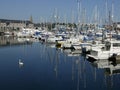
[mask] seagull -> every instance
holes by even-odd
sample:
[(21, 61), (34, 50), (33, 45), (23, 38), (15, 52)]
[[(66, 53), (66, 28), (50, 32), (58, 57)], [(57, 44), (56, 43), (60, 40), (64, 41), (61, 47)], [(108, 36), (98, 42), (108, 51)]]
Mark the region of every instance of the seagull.
[(20, 60), (22, 59), (19, 59), (19, 65), (22, 66), (23, 66), (24, 63)]

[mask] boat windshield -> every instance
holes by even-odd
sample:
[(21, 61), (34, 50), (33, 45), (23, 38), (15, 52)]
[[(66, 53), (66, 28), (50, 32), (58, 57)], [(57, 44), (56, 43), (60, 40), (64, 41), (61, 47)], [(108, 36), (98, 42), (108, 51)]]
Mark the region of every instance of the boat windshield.
[(120, 47), (120, 43), (113, 43), (113, 47)]
[(110, 50), (111, 45), (108, 41), (105, 46), (106, 50)]

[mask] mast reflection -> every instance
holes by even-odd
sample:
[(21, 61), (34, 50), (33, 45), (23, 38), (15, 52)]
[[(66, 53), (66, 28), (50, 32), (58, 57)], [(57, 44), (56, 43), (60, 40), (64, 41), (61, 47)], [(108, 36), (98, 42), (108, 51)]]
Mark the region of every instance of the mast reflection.
[[(105, 84), (107, 87), (108, 88), (112, 88), (114, 84), (113, 81), (114, 78), (116, 78), (116, 76), (120, 74), (120, 60), (113, 61), (105, 60), (97, 60), (99, 61), (97, 61), (92, 62), (91, 60), (91, 64), (94, 68), (99, 69), (105, 70), (104, 71), (104, 80)], [(90, 63), (90, 60), (89, 61)]]

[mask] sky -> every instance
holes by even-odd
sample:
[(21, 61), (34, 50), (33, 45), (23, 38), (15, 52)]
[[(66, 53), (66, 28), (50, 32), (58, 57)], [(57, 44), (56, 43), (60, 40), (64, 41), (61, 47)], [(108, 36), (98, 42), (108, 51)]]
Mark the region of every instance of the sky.
[[(78, 19), (78, 15), (80, 17), (80, 21), (84, 20), (84, 22), (92, 22), (95, 16), (96, 16), (103, 21), (106, 17), (106, 11), (108, 15), (109, 11), (112, 12), (113, 12), (113, 17), (114, 21), (120, 21), (120, 0), (6, 0), (0, 0), (0, 19), (5, 19), (22, 20), (29, 20), (30, 16), (34, 17), (33, 18), (33, 21), (37, 23), (41, 22), (45, 22), (52, 21), (50, 22), (57, 20), (61, 22), (75, 22), (79, 21)], [(56, 19), (55, 19), (55, 15), (56, 15), (60, 18)], [(78, 7), (78, 3), (77, 1), (81, 2)], [(106, 7), (106, 1), (107, 1), (107, 10)], [(112, 8), (112, 2), (113, 4), (113, 11)], [(79, 15), (78, 13), (78, 9), (80, 13)], [(77, 8), (80, 7), (79, 9)], [(82, 18), (84, 17), (85, 19)], [(97, 11), (97, 14), (96, 13)]]

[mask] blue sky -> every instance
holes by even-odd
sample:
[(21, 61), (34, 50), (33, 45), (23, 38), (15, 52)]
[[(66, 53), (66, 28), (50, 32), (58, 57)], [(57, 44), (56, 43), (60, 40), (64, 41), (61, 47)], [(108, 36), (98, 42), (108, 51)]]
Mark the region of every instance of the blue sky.
[[(63, 22), (66, 20), (69, 22), (72, 21), (72, 16), (74, 16), (74, 21), (77, 21), (78, 10), (77, 7), (78, 9), (77, 3), (78, 5), (77, 0), (0, 0), (0, 18), (5, 19), (7, 19), (28, 20), (30, 17), (32, 15), (34, 22), (49, 21), (53, 20), (53, 15), (57, 10), (57, 13), (60, 18), (59, 20)], [(104, 19), (106, 14), (105, 13), (105, 2), (106, 0), (81, 0), (81, 10), (83, 10), (85, 8), (86, 13), (85, 20), (90, 22), (90, 20), (92, 20), (94, 16), (95, 10), (96, 5), (98, 7), (99, 17), (103, 19)], [(111, 11), (112, 1), (114, 2), (114, 20), (119, 21), (120, 21), (120, 0), (107, 0), (108, 3), (108, 10)], [(82, 13), (81, 16), (83, 15)]]

